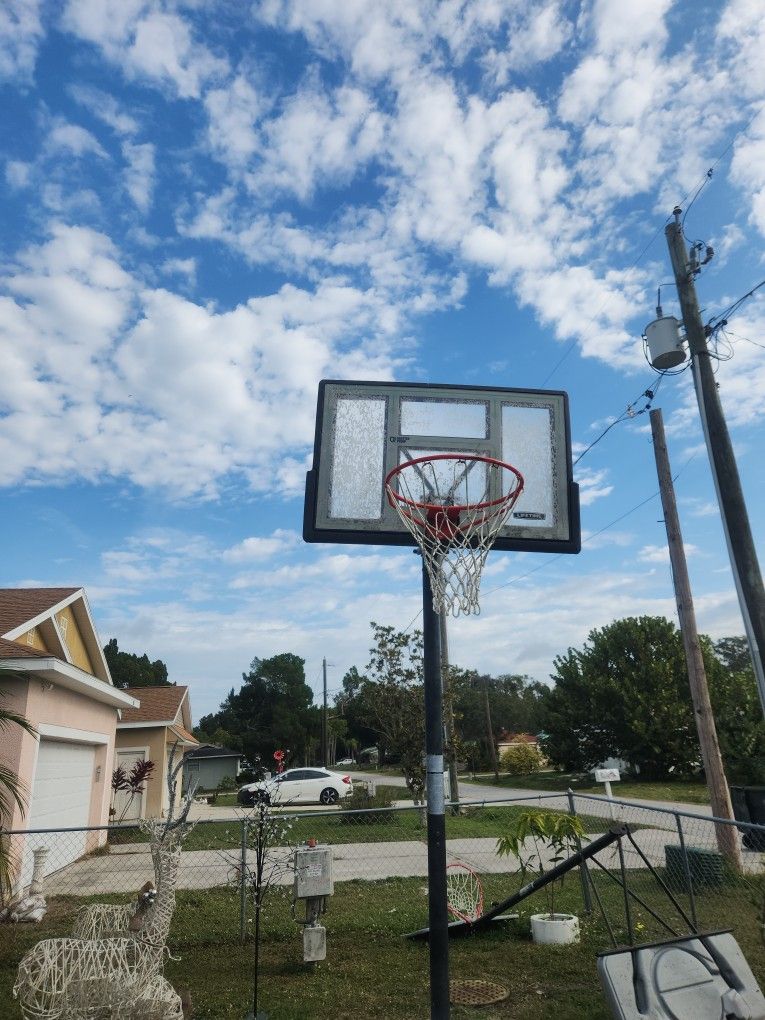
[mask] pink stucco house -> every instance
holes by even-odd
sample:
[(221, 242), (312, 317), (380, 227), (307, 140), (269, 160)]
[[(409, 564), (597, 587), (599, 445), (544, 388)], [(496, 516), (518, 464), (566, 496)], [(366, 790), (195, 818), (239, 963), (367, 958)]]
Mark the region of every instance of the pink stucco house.
[[(37, 728), (37, 738), (12, 725), (4, 731), (0, 746), (0, 761), (20, 777), (26, 792), (26, 809), (24, 813), (14, 806), (11, 816), (0, 819), (4, 829), (47, 829), (108, 825), (116, 727), (120, 710), (137, 707), (138, 701), (113, 685), (83, 588), (0, 589), (0, 704), (24, 716)], [(104, 841), (105, 834), (72, 833), (59, 840), (49, 858), (48, 871), (58, 869)], [(23, 869), (27, 871), (33, 839), (25, 840)]]

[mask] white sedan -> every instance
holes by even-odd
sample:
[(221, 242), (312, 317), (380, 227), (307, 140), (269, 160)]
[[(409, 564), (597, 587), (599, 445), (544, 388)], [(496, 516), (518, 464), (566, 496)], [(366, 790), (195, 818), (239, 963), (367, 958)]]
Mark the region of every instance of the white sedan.
[(248, 806), (261, 802), (277, 804), (284, 806), (299, 803), (319, 803), (325, 805), (333, 805), (352, 793), (352, 781), (351, 776), (321, 768), (295, 768), (261, 781), (244, 785), (239, 789), (237, 798), (239, 803)]

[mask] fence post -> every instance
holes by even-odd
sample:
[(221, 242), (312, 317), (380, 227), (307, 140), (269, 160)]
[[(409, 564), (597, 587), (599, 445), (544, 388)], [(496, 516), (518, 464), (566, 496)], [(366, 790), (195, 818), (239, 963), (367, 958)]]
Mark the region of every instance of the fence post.
[(676, 812), (674, 813), (681, 851), (686, 887), (688, 891), (690, 911), (694, 927), (698, 930), (695, 901), (695, 897), (693, 889), (692, 878), (684, 837), (681, 816)]
[[(586, 859), (580, 863), (579, 868), (580, 877), (586, 914), (592, 914), (593, 910), (590, 886), (590, 878)], [(576, 817), (577, 815), (575, 804), (574, 793), (570, 787), (567, 792), (570, 814)], [(581, 840), (577, 836), (577, 850), (582, 851)]]
[(248, 820), (244, 816), (241, 821), (241, 850), (239, 868), (240, 917), (240, 940), (243, 945), (246, 940), (246, 917), (247, 895), (247, 838)]

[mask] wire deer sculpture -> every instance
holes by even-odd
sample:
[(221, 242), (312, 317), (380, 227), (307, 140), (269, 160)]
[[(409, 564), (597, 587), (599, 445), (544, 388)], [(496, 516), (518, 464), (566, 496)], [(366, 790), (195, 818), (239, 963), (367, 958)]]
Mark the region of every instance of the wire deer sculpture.
[(112, 1020), (183, 1020), (182, 1000), (163, 975), (164, 959), (174, 908), (182, 845), (192, 826), (187, 817), (197, 786), (190, 784), (176, 815), (176, 791), (183, 760), (175, 764), (176, 743), (170, 753), (166, 777), (169, 796), (167, 818), (141, 821), (141, 830), (149, 835), (155, 879), (153, 889), (145, 885), (137, 902), (128, 905), (94, 904), (80, 908), (70, 937), (42, 940), (27, 953), (20, 963), (14, 991), (25, 1020), (99, 1020), (106, 1015)]

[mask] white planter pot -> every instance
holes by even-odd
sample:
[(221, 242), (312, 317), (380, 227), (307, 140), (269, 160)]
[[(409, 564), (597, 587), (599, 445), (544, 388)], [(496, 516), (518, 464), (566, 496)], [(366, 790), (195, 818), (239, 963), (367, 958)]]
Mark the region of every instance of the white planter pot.
[(530, 916), (533, 942), (540, 944), (569, 944), (578, 942), (580, 937), (579, 919), (575, 915), (554, 913), (552, 916), (548, 914), (539, 914)]

